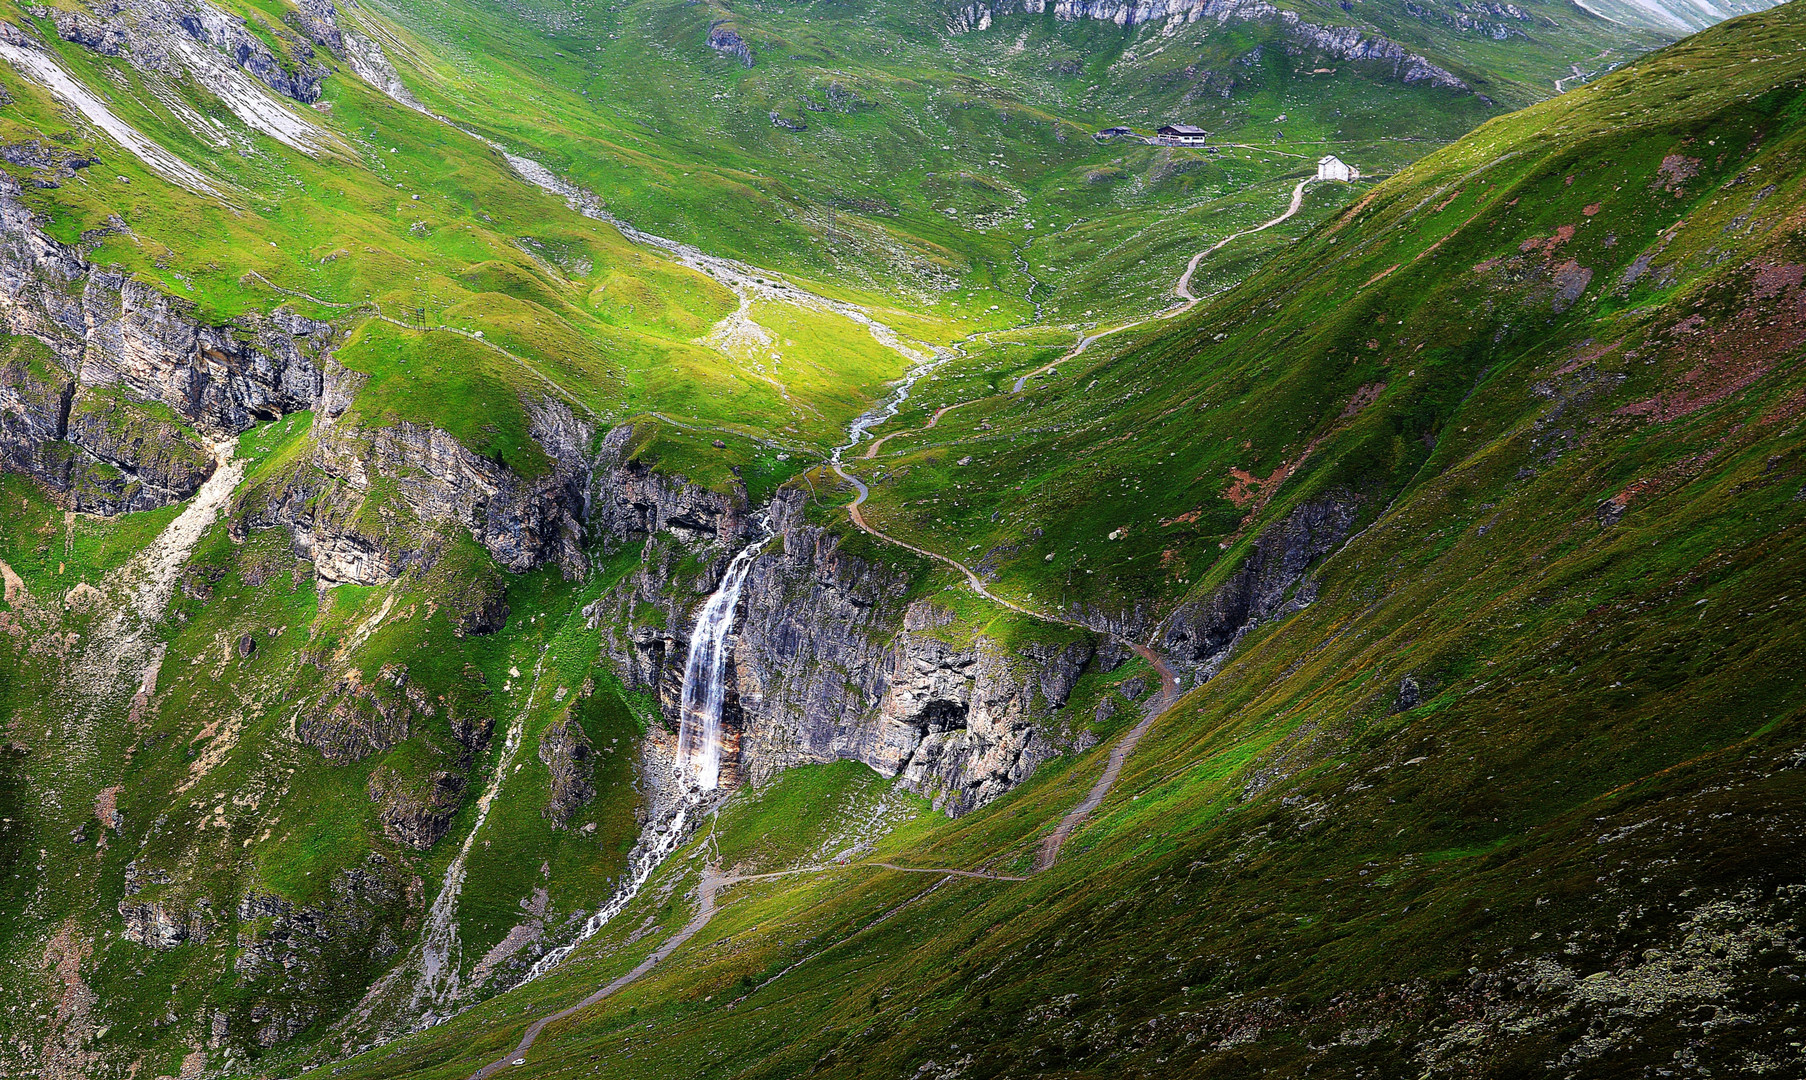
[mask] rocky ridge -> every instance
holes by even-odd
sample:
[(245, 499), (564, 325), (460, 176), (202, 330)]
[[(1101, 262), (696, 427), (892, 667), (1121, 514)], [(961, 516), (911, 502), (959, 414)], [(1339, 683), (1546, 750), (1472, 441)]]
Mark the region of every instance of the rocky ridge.
[(552, 560), (574, 575), (586, 565), (581, 547), (593, 428), (561, 403), (527, 401), (531, 435), (545, 454), (549, 466), (540, 476), (525, 476), (466, 447), (442, 429), (405, 421), (382, 427), (358, 427), (344, 420), (365, 377), (328, 360), (310, 434), (310, 452), (269, 485), (245, 493), (237, 529), (283, 527), (291, 531), (297, 556), (311, 560), (323, 581), (372, 585), (391, 580), (410, 566), (430, 566), (438, 549), (435, 539), (444, 525), (462, 526), (507, 569), (520, 573)]
[(329, 0), (309, 0), (297, 18), (308, 38), (297, 35), (285, 26), (265, 26), (287, 46), (287, 55), (279, 58), (242, 20), (200, 0), (100, 0), (87, 11), (45, 7), (29, 8), (35, 16), (50, 20), (60, 37), (106, 56), (125, 57), (134, 65), (167, 74), (195, 64), (188, 43), (203, 45), (274, 91), (300, 103), (316, 102), (330, 70), (315, 57), (313, 43), (334, 47), (337, 40), (336, 14)]
[[(0, 460), (65, 495), (75, 510), (108, 514), (170, 505), (190, 497), (214, 469), (207, 444), (297, 411), (316, 410), (311, 453), (278, 490), (252, 493), (246, 516), (235, 513), (234, 528), (281, 525), (292, 530), (298, 555), (312, 559), (324, 580), (377, 584), (430, 554), (423, 538), (439, 524), (460, 522), (508, 568), (519, 572), (552, 559), (574, 572), (581, 568), (581, 521), (592, 427), (559, 403), (528, 402), (534, 436), (552, 465), (544, 476), (528, 479), (463, 447), (443, 431), (409, 423), (367, 430), (339, 423), (365, 379), (329, 359), (339, 331), (282, 307), (213, 326), (194, 317), (192, 304), (86, 259), (86, 246), (63, 244), (46, 233), (15, 179), (0, 175), (0, 325), (17, 339), (11, 358), (0, 358)], [(404, 521), (366, 513), (371, 489), (391, 480)], [(397, 525), (375, 534), (367, 519)]]
[(334, 340), (332, 327), (281, 308), (267, 315), (250, 313), (226, 325), (208, 325), (194, 317), (191, 305), (121, 273), (88, 263), (84, 246), (64, 244), (49, 236), (21, 197), (24, 189), (10, 177), (0, 176), (0, 326), (15, 339), (12, 359), (0, 363), (0, 459), (70, 497), (74, 509), (106, 513), (166, 506), (192, 495), (213, 470), (206, 442), (228, 437), (282, 414), (311, 407), (321, 387), (319, 360)]
[(1465, 91), (1472, 89), (1461, 78), (1392, 40), (1351, 27), (1331, 27), (1308, 22), (1296, 13), (1278, 8), (1266, 0), (1056, 0), (1051, 4), (1046, 0), (978, 0), (952, 12), (948, 29), (955, 34), (988, 29), (995, 21), (1006, 16), (1051, 13), (1063, 21), (1098, 20), (1129, 28), (1155, 22), (1182, 23), (1213, 21), (1220, 26), (1233, 22), (1265, 22), (1280, 25), (1288, 40), (1288, 51), (1314, 51), (1336, 60), (1373, 64), (1389, 69), (1390, 76), (1407, 85), (1422, 85)]

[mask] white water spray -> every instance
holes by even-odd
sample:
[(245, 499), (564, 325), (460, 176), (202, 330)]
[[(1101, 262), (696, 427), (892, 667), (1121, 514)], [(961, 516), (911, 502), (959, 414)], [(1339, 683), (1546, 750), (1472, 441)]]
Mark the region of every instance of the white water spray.
[(681, 782), (693, 776), (695, 784), (682, 783), (675, 809), (664, 819), (649, 823), (629, 856), (627, 879), (602, 908), (588, 918), (574, 939), (537, 959), (521, 982), (530, 982), (555, 967), (627, 907), (656, 870), (687, 838), (689, 816), (719, 784), (721, 753), (720, 721), (725, 697), (727, 647), (741, 590), (759, 553), (771, 533), (767, 533), (734, 555), (720, 585), (707, 601), (699, 617), (686, 665), (680, 705), (681, 713), (678, 747), (671, 766)]
[(561, 962), (578, 948), (580, 944), (600, 931), (632, 901), (652, 874), (686, 837), (688, 816), (699, 800), (697, 793), (686, 793), (685, 798), (670, 817), (648, 828), (629, 857), (628, 879), (602, 908), (588, 918), (575, 938), (568, 943), (548, 952), (532, 965), (520, 984), (534, 980)]
[(680, 728), (674, 766), (680, 776), (692, 775), (699, 790), (706, 792), (718, 788), (722, 748), (721, 720), (725, 696), (727, 641), (733, 627), (741, 590), (762, 545), (762, 540), (746, 546), (732, 558), (717, 590), (709, 597), (696, 623), (686, 664), (680, 703)]

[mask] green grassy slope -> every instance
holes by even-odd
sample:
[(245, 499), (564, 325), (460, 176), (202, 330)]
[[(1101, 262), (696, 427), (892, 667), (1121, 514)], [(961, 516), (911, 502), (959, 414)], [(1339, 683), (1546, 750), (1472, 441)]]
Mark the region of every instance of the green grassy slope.
[[(1132, 439), (1090, 445), (1146, 490), (1110, 502), (1147, 520), (1215, 498), (1231, 480), (1215, 462), (1304, 461), (1203, 538), (1248, 536), (1305, 500), (1353, 497), (1363, 527), (1314, 570), (1314, 602), (1250, 632), (1224, 670), (1160, 720), (1057, 867), (1026, 882), (916, 877), (864, 864), (735, 887), (717, 919), (639, 984), (548, 1031), (518, 1075), (668, 1075), (674, 1066), (740, 1075), (1140, 1076), (1788, 1074), (1806, 1065), (1797, 1046), (1806, 946), (1799, 938), (1806, 704), (1797, 675), (1802, 587), (1801, 351), (1806, 339), (1801, 168), (1806, 136), (1806, 5), (1794, 4), (1719, 27), (1569, 97), (1492, 124), (1372, 192), (1177, 330), (979, 418), (1030, 446), (1015, 410), (1084, 418), (1075, 388), (1097, 378)], [(526, 1022), (630, 968), (659, 938), (626, 939), (631, 927), (681, 925), (703, 841), (573, 966), (434, 1030), (354, 1061), (340, 1076), (463, 1076), (511, 1045)], [(1102, 770), (1101, 747), (959, 821), (903, 833), (893, 863), (1025, 871), (1040, 837)], [(1156, 483), (1189, 472), (1133, 445), (1185, 438), (1214, 455), (1191, 490)], [(725, 863), (764, 869), (808, 863), (801, 847), (753, 857), (723, 817)], [(1246, 397), (1232, 441), (1202, 404), (1233, 409)], [(790, 774), (776, 791), (839, 783), (826, 772)], [(1041, 442), (1043, 458), (1070, 468), (1078, 454)]]
[[(147, 629), (144, 673), (98, 688), (73, 667), (119, 601), (117, 572), (178, 516), (178, 508), (106, 519), (64, 514), (44, 492), (9, 476), (0, 488), (0, 557), (12, 574), (0, 612), (0, 930), (0, 1069), (10, 1072), (276, 1075), (359, 1049), (334, 1023), (410, 947), (495, 774), (503, 790), (465, 864), (461, 951), (516, 974), (531, 948), (501, 955), (522, 927), (553, 934), (609, 896), (640, 823), (629, 755), (653, 713), (596, 662), (603, 645), (582, 608), (638, 566), (638, 552), (595, 553), (589, 578), (503, 574), (460, 528), (418, 522), (382, 482), (358, 510), (376, 528), (416, 534), (434, 558), (381, 587), (322, 587), (282, 535), (208, 528), (178, 579), (168, 618)], [(985, 332), (932, 388), (995, 388), (1058, 353), (1068, 328), (1003, 331), (1027, 318), (1090, 323), (1162, 308), (1177, 268), (1208, 240), (1269, 217), (1323, 148), (1386, 174), (1498, 111), (1472, 95), (1401, 86), (1358, 66), (1320, 74), (1276, 43), (1245, 27), (1210, 36), (1188, 60), (1150, 31), (1041, 19), (948, 37), (937, 9), (724, 9), (653, 1), (574, 13), (475, 2), (361, 7), (426, 105), (583, 183), (626, 220), (787, 274), (933, 343)], [(662, 412), (679, 422), (641, 427), (640, 461), (760, 500), (811, 463), (907, 364), (851, 319), (760, 298), (749, 312), (774, 338), (759, 349), (710, 337), (739, 304), (730, 290), (530, 185), (483, 139), (384, 97), (335, 58), (317, 106), (284, 105), (322, 132), (317, 158), (250, 132), (193, 82), (59, 39), (47, 14), (8, 1), (0, 9), (135, 128), (208, 174), (224, 202), (172, 186), (19, 73), (1, 69), (0, 140), (42, 142), (98, 162), (41, 187), (42, 170), (6, 163), (54, 236), (219, 320), (285, 303), (345, 330), (335, 359), (368, 377), (344, 424), (428, 423), (528, 477), (548, 464), (526, 429), (530, 401), (561, 397), (601, 423)], [(1308, 494), (1345, 482), (1375, 498), (1428, 491), (1411, 483), (1455, 420), (1463, 358), (1421, 398), (1401, 380), (1361, 421), (1386, 433), (1341, 431), (1248, 523), (1212, 502), (1157, 571), (1143, 531), (1107, 550), (1093, 527), (1191, 511), (1230, 465), (1268, 472), (1289, 444), (1281, 411), (1236, 410), (1208, 421), (1211, 440), (1246, 431), (1249, 457), (1216, 446), (1185, 460), (1207, 490), (1174, 498), (1175, 461), (1106, 441), (1126, 430), (1153, 439), (1175, 395), (1279, 381), (1294, 422), (1321, 424), (1348, 394), (1301, 353), (1267, 349), (1244, 319), (1287, 272), (1278, 270), (1082, 377), (1069, 369), (1025, 400), (962, 411), (938, 433), (982, 449), (995, 429), (1016, 456), (965, 468), (895, 445), (873, 513), (891, 518), (922, 481), (990, 487), (988, 504), (921, 515), (898, 531), (947, 551), (1036, 529), (1119, 558), (1081, 581), (1043, 550), (996, 557), (1006, 590), (1107, 607), (1132, 594), (1176, 598), (1222, 571), (1211, 545), (1248, 535)], [(1137, 805), (1075, 841), (1072, 865), (1013, 893), (994, 883), (892, 877), (871, 867), (759, 885), (622, 1008), (687, 1009), (709, 1050), (783, 1074), (799, 1060), (780, 1046), (800, 1024), (913, 1054), (891, 1003), (930, 1009), (911, 1038), (968, 1043), (954, 985), (920, 980), (935, 956), (973, 951), (995, 920), (1012, 934), (1001, 1022), (1026, 1023), (1036, 935), (1131, 891), (1135, 829), (1172, 830)], [(706, 842), (747, 866), (778, 868), (838, 851), (882, 808), (877, 855), (1023, 868), (1033, 839), (1098, 771), (1096, 757), (1056, 763), (1006, 804), (950, 826), (853, 766), (803, 771), (725, 812)], [(551, 1001), (655, 948), (659, 928), (682, 924), (698, 858), (677, 860), (595, 949), (552, 978), (397, 1048), (450, 1074), (507, 1035), (525, 997)], [(1453, 41), (1442, 22), (1387, 29), (1508, 103), (1530, 98), (1554, 70), (1655, 39), (1562, 20), (1528, 42)], [(1163, 805), (1199, 831), (1274, 733), (1223, 728), (1201, 698), (1153, 760), (1206, 763)], [(811, 987), (782, 1024), (739, 1025), (761, 1042), (722, 1043), (718, 983), (744, 992), (915, 897), (864, 953), (797, 969)], [(1199, 279), (1222, 288), (1269, 256), (1324, 274), (1325, 232), (1286, 252), (1286, 240), (1361, 194), (1315, 190), (1297, 225), (1228, 250)], [(251, 499), (309, 461), (309, 415), (299, 412), (242, 436)], [(1200, 120), (1247, 144), (1219, 154), (1092, 141), (1097, 126)], [(552, 816), (553, 745), (574, 727), (594, 750), (596, 799), (568, 822)], [(1339, 235), (1397, 244), (1388, 218), (1429, 174), (1412, 174), (1366, 203)], [(705, 46), (708, 23), (732, 15), (759, 55), (751, 70)], [(230, 6), (281, 53), (291, 7), (261, 0)], [(1353, 305), (1329, 278), (1282, 317), (1298, 327)], [(1188, 99), (1193, 61), (1235, 66), (1239, 90)], [(1084, 455), (1133, 496), (1125, 504), (1056, 474)], [(1612, 205), (1624, 255), (1661, 228)], [(1074, 697), (1088, 709), (1144, 670), (1134, 664)], [(1246, 662), (1276, 671), (1299, 660), (1276, 636)], [(407, 837), (423, 818), (446, 831), (424, 850)], [(121, 936), (133, 929), (181, 939), (156, 951)], [(477, 632), (499, 603), (511, 612), (500, 633)], [(931, 951), (913, 959), (898, 944), (927, 935)], [(974, 626), (997, 613), (962, 597)], [(1049, 440), (1087, 428), (1082, 448)], [(396, 735), (355, 743), (359, 726)]]
[[(1330, 149), (1382, 175), (1500, 110), (1473, 94), (1400, 84), (1382, 65), (1319, 63), (1307, 52), (1289, 56), (1277, 25), (1195, 23), (1177, 30), (1007, 15), (984, 31), (954, 32), (954, 14), (939, 4), (693, 4), (654, 0), (600, 7), (436, 0), (423, 4), (377, 6), (411, 47), (397, 59), (421, 99), (512, 147), (523, 147), (596, 193), (611, 211), (650, 230), (816, 279), (829, 288), (874, 288), (982, 319), (993, 303), (1009, 319), (1028, 318), (1030, 285), (1046, 316), (1075, 321), (1099, 305), (1153, 306), (1208, 225), (1195, 219), (1252, 184), (1292, 173)], [(1305, 19), (1384, 32), (1456, 69), (1480, 92), (1514, 105), (1549, 95), (1576, 61), (1595, 72), (1662, 41), (1563, 5), (1530, 5), (1502, 41), (1430, 13), (1411, 17), (1391, 5), (1352, 13), (1327, 4), (1299, 7)], [(1095, 130), (1122, 123), (1147, 133), (1167, 120), (1203, 124), (1224, 144), (1221, 154), (1092, 140)], [(742, 36), (754, 65), (706, 45), (713, 27)], [(807, 131), (775, 127), (772, 114)]]
[[(1566, 446), (1534, 428), (1552, 400), (1567, 401), (1578, 371), (1614, 363), (1608, 382), (1626, 405), (1697, 383), (1741, 387), (1745, 375), (1718, 375), (1693, 355), (1656, 361), (1644, 342), (1692, 313), (1692, 304), (1729, 334), (1738, 310), (1707, 287), (1735, 288), (1719, 261), (1759, 266), (1788, 230), (1759, 177), (1789, 174), (1788, 150), (1773, 132), (1789, 121), (1784, 88), (1751, 105), (1744, 84), (1713, 84), (1739, 38), (1715, 35), (1538, 108), (1497, 120), (1375, 190), (1177, 327), (1156, 324), (1111, 340), (1021, 395), (993, 396), (955, 380), (920, 397), (900, 427), (943, 404), (972, 399), (926, 435), (891, 441), (871, 468), (878, 483), (870, 516), (907, 539), (990, 552), (1005, 590), (1075, 609), (1149, 595), (1208, 595), (1266, 525), (1330, 491), (1353, 497), (1365, 524), (1422, 479), (1471, 454), (1507, 452), (1541, 475), (1540, 456)], [(1783, 52), (1747, 65), (1754, 80), (1792, 59)], [(960, 504), (946, 501), (953, 476), (982, 492)], [(1750, 339), (1761, 351), (1792, 347)]]
[[(562, 397), (604, 423), (647, 410), (678, 411), (703, 423), (782, 428), (797, 442), (825, 446), (908, 361), (874, 345), (865, 329), (837, 316), (799, 310), (787, 317), (812, 321), (811, 339), (779, 351), (815, 369), (794, 387), (770, 377), (770, 361), (713, 347), (707, 334), (738, 302), (723, 286), (578, 214), (517, 176), (499, 152), (455, 127), (392, 102), (321, 49), (314, 58), (332, 69), (316, 106), (278, 102), (328, 142), (314, 157), (249, 131), (201, 88), (60, 39), (50, 20), (7, 7), (0, 15), (34, 31), (68, 73), (103, 96), (123, 121), (207, 174), (229, 204), (172, 185), (86, 125), (70, 125), (61, 100), (16, 72), (0, 76), (13, 100), (0, 113), (0, 141), (40, 144), (99, 163), (45, 187), (29, 166), (3, 165), (25, 183), (25, 201), (65, 243), (87, 237), (91, 262), (115, 267), (192, 304), (196, 317), (215, 322), (285, 304), (353, 331), (339, 361), (374, 376), (360, 401), (360, 418), (379, 424), (401, 418), (435, 425), (531, 474), (534, 450), (526, 445), (522, 395)], [(242, 153), (217, 153), (171, 100), (242, 141)], [(959, 335), (964, 324), (930, 316), (913, 320), (912, 331), (935, 339)], [(250, 26), (280, 26), (279, 13), (253, 12)]]
[[(422, 848), (385, 821), (391, 806), (442, 816), (441, 830), (462, 837), (476, 816), (475, 798), (516, 725), (519, 745), (508, 788), (467, 867), (460, 931), (473, 963), (521, 922), (537, 887), (557, 897), (536, 915), (552, 927), (611, 895), (639, 826), (633, 754), (648, 725), (649, 707), (594, 664), (598, 644), (576, 610), (624, 570), (603, 566), (581, 586), (547, 570), (507, 581), (469, 537), (447, 532), (435, 565), (381, 587), (320, 590), (284, 535), (269, 530), (235, 542), (220, 522), (204, 536), (182, 574), (148, 692), (93, 685), (75, 663), (117, 599), (112, 577), (176, 511), (68, 521), (39, 492), (9, 477), (0, 559), (19, 580), (5, 600), (7, 665), (0, 704), (17, 757), (8, 759), (10, 812), (5, 917), (91, 942), (78, 978), (94, 997), (50, 1022), (21, 1022), (12, 1067), (54, 1068), (68, 1063), (51, 1049), (65, 1040), (89, 1061), (140, 1060), (173, 1075), (202, 1035), (165, 1014), (196, 1015), (238, 1046), (319, 1037), (411, 943), (427, 888), (436, 891), (457, 843)], [(594, 753), (588, 773), (597, 795), (566, 821), (551, 816), (547, 731), (574, 723)], [(42, 965), (46, 946), (36, 932), (9, 933), (0, 954), (11, 1009), (63, 992)], [(306, 413), (244, 436), (254, 478), (305, 436)], [(126, 908), (178, 928), (180, 947), (157, 950), (120, 938)], [(467, 633), (470, 615), (499, 600), (515, 614), (498, 634)], [(394, 731), (376, 715), (402, 717), (398, 734), (370, 742), (307, 735), (305, 729)], [(32, 873), (20, 843), (44, 848)], [(449, 805), (434, 789), (452, 783)]]
[[(552, 390), (605, 420), (654, 409), (724, 426), (751, 424), (820, 447), (901, 367), (854, 326), (830, 317), (780, 353), (807, 370), (796, 382), (758, 358), (714, 347), (707, 333), (736, 303), (724, 289), (576, 214), (519, 179), (494, 148), (454, 125), (533, 156), (597, 193), (606, 207), (642, 227), (805, 277), (823, 292), (868, 304), (913, 335), (937, 342), (1031, 318), (1089, 322), (1115, 311), (1160, 308), (1177, 267), (1229, 219), (1247, 215), (1247, 192), (1296, 174), (1327, 148), (1382, 174), (1498, 111), (1471, 94), (1403, 85), (1372, 64), (1319, 74), (1276, 47), (1277, 28), (1252, 23), (1169, 43), (1148, 29), (1030, 19), (1020, 42), (995, 29), (953, 35), (938, 10), (721, 11), (663, 2), (568, 12), (461, 2), (346, 11), (340, 21), (384, 41), (412, 90), (448, 124), (387, 99), (322, 48), (304, 61), (328, 71), (319, 103), (277, 102), (322, 145), (314, 157), (247, 130), (216, 98), (184, 79), (61, 39), (46, 9), (0, 9), (51, 47), (53, 59), (147, 138), (200, 169), (229, 205), (165, 183), (131, 154), (65, 119), (65, 106), (33, 81), (10, 75), (0, 137), (99, 162), (44, 188), (26, 166), (5, 166), (27, 182), (26, 201), (66, 242), (89, 236), (93, 257), (194, 302), (197, 315), (214, 321), (281, 303), (358, 328), (345, 362), (371, 374), (369, 418), (432, 421), (532, 472), (516, 397)], [(1631, 52), (1658, 39), (1574, 13), (1541, 13), (1462, 71), (1535, 82), (1603, 49)], [(1168, 117), (1209, 123), (1227, 145), (1218, 153), (1091, 140), (1094, 129), (1125, 119), (1145, 129)], [(294, 11), (276, 2), (237, 11), (285, 63), (302, 64)], [(1476, 31), (1422, 17), (1414, 44), (1450, 60)], [(708, 26), (725, 21), (742, 28), (757, 51), (752, 69), (706, 47)], [(1191, 93), (1202, 66), (1235, 68), (1228, 96)], [(441, 332), (424, 337), (371, 315), (483, 334), (487, 345)], [(772, 127), (771, 110), (807, 116), (808, 132)], [(445, 358), (392, 378), (422, 346)], [(475, 409), (493, 418), (493, 433), (461, 429)]]

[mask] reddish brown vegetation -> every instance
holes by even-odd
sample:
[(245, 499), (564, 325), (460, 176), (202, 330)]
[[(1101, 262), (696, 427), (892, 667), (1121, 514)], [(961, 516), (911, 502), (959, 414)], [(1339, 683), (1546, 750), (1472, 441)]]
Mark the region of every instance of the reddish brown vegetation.
[(1694, 363), (1674, 381), (1677, 385), (1618, 409), (1619, 414), (1667, 422), (1685, 417), (1731, 397), (1772, 370), (1776, 360), (1806, 344), (1806, 290), (1801, 290), (1802, 266), (1763, 264), (1753, 267), (1750, 294), (1753, 304), (1709, 329), (1705, 317), (1696, 313), (1674, 325), (1668, 337), (1701, 339), (1680, 344), (1682, 357), (1692, 354)]

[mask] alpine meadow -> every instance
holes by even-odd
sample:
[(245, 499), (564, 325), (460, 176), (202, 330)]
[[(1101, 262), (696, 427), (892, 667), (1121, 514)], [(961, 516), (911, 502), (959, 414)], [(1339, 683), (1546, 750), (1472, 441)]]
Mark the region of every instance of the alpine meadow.
[(1806, 0), (258, 0), (0, 0), (0, 1077), (70, 1080), (1313, 1078), (1428, 1080), (1806, 1077)]

